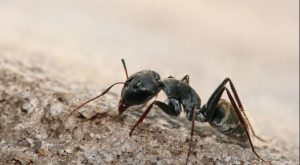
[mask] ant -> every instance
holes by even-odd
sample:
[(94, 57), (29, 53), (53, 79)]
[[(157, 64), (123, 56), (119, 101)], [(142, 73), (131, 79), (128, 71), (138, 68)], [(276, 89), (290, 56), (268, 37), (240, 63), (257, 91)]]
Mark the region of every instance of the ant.
[[(208, 100), (201, 108), (201, 99), (197, 93), (189, 84), (189, 75), (184, 76), (180, 81), (171, 76), (165, 79), (161, 79), (159, 74), (157, 72), (150, 70), (142, 70), (130, 76), (128, 76), (127, 68), (124, 59), (121, 59), (127, 79), (125, 82), (117, 82), (108, 87), (108, 88), (99, 95), (81, 104), (71, 111), (64, 120), (65, 121), (77, 110), (88, 103), (104, 95), (114, 86), (118, 84), (124, 84), (121, 93), (121, 98), (118, 107), (119, 114), (121, 114), (131, 106), (144, 104), (145, 105), (161, 91), (163, 91), (167, 97), (167, 101), (163, 102), (155, 100), (151, 103), (132, 128), (129, 134), (131, 137), (134, 130), (145, 118), (154, 105), (158, 106), (162, 110), (167, 114), (171, 116), (179, 116), (183, 108), (184, 111), (188, 120), (192, 122), (191, 133), (188, 153), (187, 155), (186, 164), (188, 163), (192, 145), (192, 137), (193, 139), (195, 121), (202, 122), (208, 122), (210, 125), (223, 134), (227, 135), (229, 137), (237, 139), (242, 142), (249, 141), (253, 153), (262, 161), (270, 163), (259, 156), (255, 150), (252, 141), (250, 137), (250, 133), (259, 140), (265, 142), (267, 141), (256, 135), (246, 115), (242, 104), (233, 83), (230, 78), (225, 78), (219, 86), (217, 87)], [(220, 98), (225, 91), (228, 96), (229, 101)], [(229, 83), (232, 94), (226, 86)]]

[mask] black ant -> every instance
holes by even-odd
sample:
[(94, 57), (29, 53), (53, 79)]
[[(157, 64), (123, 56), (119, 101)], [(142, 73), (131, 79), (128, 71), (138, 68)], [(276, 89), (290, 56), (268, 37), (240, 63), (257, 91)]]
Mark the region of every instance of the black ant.
[[(171, 76), (161, 80), (160, 76), (157, 72), (149, 70), (143, 70), (128, 77), (127, 67), (123, 58), (122, 63), (125, 71), (127, 80), (124, 82), (118, 82), (113, 84), (99, 95), (83, 103), (77, 107), (63, 120), (66, 121), (70, 115), (83, 106), (92, 101), (104, 95), (114, 86), (118, 84), (124, 84), (121, 94), (121, 97), (118, 108), (119, 114), (121, 114), (130, 106), (146, 104), (150, 100), (156, 96), (161, 90), (167, 95), (167, 101), (163, 102), (155, 100), (151, 103), (130, 131), (129, 136), (131, 136), (135, 128), (142, 122), (154, 105), (158, 106), (162, 110), (167, 114), (171, 116), (178, 116), (181, 112), (183, 108), (188, 120), (192, 121), (191, 136), (186, 162), (186, 165), (188, 162), (192, 145), (192, 141), (194, 130), (195, 121), (202, 122), (209, 122), (209, 124), (220, 132), (230, 137), (235, 138), (243, 142), (249, 140), (252, 151), (260, 160), (267, 162), (258, 155), (254, 148), (249, 132), (251, 131), (254, 137), (264, 142), (266, 141), (256, 135), (244, 111), (242, 104), (234, 86), (230, 78), (225, 78), (212, 94), (206, 103), (201, 108), (201, 99), (197, 93), (189, 84), (189, 75), (185, 75), (180, 81)], [(224, 92), (228, 95), (229, 101), (220, 98)], [(233, 94), (233, 96), (226, 86), (228, 83)]]

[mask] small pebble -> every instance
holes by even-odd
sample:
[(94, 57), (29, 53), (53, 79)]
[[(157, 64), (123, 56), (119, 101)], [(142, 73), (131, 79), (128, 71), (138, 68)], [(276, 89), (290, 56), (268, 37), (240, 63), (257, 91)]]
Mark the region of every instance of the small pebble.
[(93, 109), (89, 109), (83, 108), (83, 109), (79, 111), (80, 115), (81, 115), (86, 119), (90, 119), (97, 115), (97, 111), (96, 113)]

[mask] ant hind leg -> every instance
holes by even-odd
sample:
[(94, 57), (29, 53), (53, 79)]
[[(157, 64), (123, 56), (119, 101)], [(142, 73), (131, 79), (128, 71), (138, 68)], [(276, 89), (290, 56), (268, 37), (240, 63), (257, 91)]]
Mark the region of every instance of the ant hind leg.
[(268, 142), (271, 140), (266, 140), (257, 135), (256, 134), (246, 114), (243, 106), (237, 92), (231, 79), (230, 78), (226, 78), (225, 81), (229, 82), (230, 87), (233, 93), (234, 97), (237, 102), (238, 106), (246, 121), (253, 136), (259, 140), (263, 142)]
[(242, 125), (244, 126), (246, 134), (250, 143), (251, 148), (253, 153), (261, 160), (265, 162), (267, 162), (271, 164), (271, 162), (269, 161), (267, 161), (260, 157), (257, 152), (256, 152), (251, 139), (250, 134), (248, 129), (247, 129), (249, 125), (248, 126), (247, 119), (245, 122), (245, 116), (243, 114), (241, 109), (239, 109), (233, 97), (230, 92), (226, 87), (225, 89), (227, 94), (229, 98), (234, 110), (238, 117)]
[(246, 114), (243, 106), (240, 99), (235, 87), (231, 79), (227, 77), (222, 82), (215, 90), (209, 99), (207, 103), (209, 104), (213, 100), (215, 95), (229, 82), (230, 88), (232, 91), (235, 99), (239, 108), (247, 123), (247, 129), (249, 129), (254, 137), (255, 137), (259, 140), (263, 142), (267, 142), (270, 140), (266, 140), (262, 138), (257, 135), (256, 134)]

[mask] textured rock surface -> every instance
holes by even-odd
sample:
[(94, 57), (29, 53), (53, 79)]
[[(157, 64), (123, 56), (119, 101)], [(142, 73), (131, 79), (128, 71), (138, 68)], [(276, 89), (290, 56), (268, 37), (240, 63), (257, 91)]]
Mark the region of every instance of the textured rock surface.
[[(174, 118), (167, 116), (155, 109), (150, 113), (144, 123), (139, 126), (132, 137), (127, 136), (131, 128), (143, 111), (134, 106), (123, 115), (119, 116), (117, 112), (118, 95), (111, 93), (86, 106), (69, 118), (62, 128), (62, 122), (68, 112), (82, 101), (97, 95), (94, 88), (88, 88), (79, 83), (72, 83), (65, 81), (61, 78), (50, 75), (47, 71), (48, 66), (40, 67), (31, 62), (27, 63), (21, 60), (13, 60), (2, 54), (0, 61), (0, 145), (0, 164), (55, 164), (59, 165), (78, 164), (184, 164), (188, 148), (190, 125), (184, 117)], [(235, 143), (222, 140), (212, 128), (205, 124), (197, 124), (193, 145), (193, 151), (190, 158), (190, 164), (266, 164), (259, 161), (249, 148), (244, 148)], [(295, 164), (299, 163), (295, 153), (284, 152), (286, 144), (275, 141), (266, 145), (254, 139), (257, 152), (267, 160), (272, 160), (273, 164)]]

